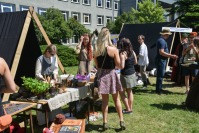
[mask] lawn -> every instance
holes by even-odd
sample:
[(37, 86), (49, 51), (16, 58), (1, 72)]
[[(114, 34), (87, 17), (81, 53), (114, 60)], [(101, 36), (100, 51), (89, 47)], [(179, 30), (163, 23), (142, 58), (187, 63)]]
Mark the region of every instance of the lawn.
[[(126, 130), (122, 131), (119, 130), (119, 122), (118, 118), (111, 96), (110, 97), (109, 107), (108, 122), (110, 129), (105, 132), (110, 133), (117, 132), (132, 133), (199, 133), (199, 113), (195, 111), (188, 110), (182, 103), (186, 100), (185, 90), (185, 86), (181, 87), (174, 86), (172, 81), (171, 83), (169, 79), (165, 79), (163, 83), (164, 84), (163, 88), (168, 91), (168, 94), (157, 95), (154, 91), (155, 89), (155, 77), (149, 77), (152, 84), (146, 89), (142, 90), (140, 85), (133, 89), (134, 97), (133, 114), (124, 114), (124, 118), (126, 125)], [(96, 133), (102, 131), (102, 119), (89, 123), (86, 128), (86, 133)], [(41, 133), (43, 128), (42, 126), (38, 127), (36, 123), (34, 125), (36, 133)], [(68, 68), (65, 70), (74, 74), (75, 74), (77, 70), (77, 66), (72, 68)], [(64, 110), (67, 110), (68, 106), (64, 106)], [(124, 107), (122, 103), (123, 109)]]
[[(121, 132), (132, 133), (199, 133), (199, 113), (192, 111), (188, 110), (182, 103), (186, 98), (185, 91), (185, 87), (175, 87), (172, 82), (165, 80), (164, 83), (164, 89), (168, 91), (168, 94), (156, 95), (158, 94), (153, 93), (155, 88), (155, 77), (150, 77), (150, 80), (153, 84), (143, 91), (140, 86), (137, 87), (133, 90), (134, 94), (134, 99), (133, 114), (125, 114), (124, 117), (126, 124), (127, 129)], [(111, 110), (109, 114), (109, 124), (111, 128), (106, 132), (119, 132), (119, 122), (117, 114), (114, 108), (113, 100), (110, 100), (110, 106)], [(91, 123), (88, 128), (87, 132), (99, 132), (99, 126), (95, 125), (102, 125), (102, 120), (100, 120)]]

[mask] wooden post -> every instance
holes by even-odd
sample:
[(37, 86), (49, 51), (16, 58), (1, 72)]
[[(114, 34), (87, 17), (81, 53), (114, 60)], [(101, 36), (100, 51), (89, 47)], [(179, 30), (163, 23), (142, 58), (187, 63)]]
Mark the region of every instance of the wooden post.
[[(47, 44), (50, 45), (51, 43), (51, 42), (46, 33), (38, 17), (34, 11), (33, 7), (29, 7), (29, 11), (34, 19), (36, 23), (44, 38)], [(56, 55), (59, 67), (61, 69), (62, 73), (66, 73), (64, 68), (60, 60), (57, 55)]]
[[(28, 12), (26, 17), (24, 25), (22, 31), (19, 41), (18, 46), (16, 50), (16, 51), (12, 65), (11, 69), (11, 73), (12, 77), (16, 77), (15, 76), (18, 66), (22, 51), (22, 50), (24, 46), (25, 41), (29, 27), (31, 20), (31, 14)], [(8, 101), (9, 99), (10, 93), (5, 93), (3, 96), (2, 102), (3, 101)]]
[[(175, 31), (173, 36), (171, 45), (169, 53), (171, 54), (172, 50), (175, 37), (176, 33)], [(166, 71), (170, 70), (169, 69), (168, 65), (170, 60), (170, 58), (168, 58), (166, 66)], [(176, 27), (179, 27), (180, 24), (178, 23), (180, 23), (179, 20), (178, 20), (176, 24)]]

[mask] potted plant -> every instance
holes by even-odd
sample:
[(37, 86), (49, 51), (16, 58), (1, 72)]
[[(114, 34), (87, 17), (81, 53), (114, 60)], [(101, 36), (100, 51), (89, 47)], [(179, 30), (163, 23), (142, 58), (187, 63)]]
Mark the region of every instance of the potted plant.
[(50, 87), (50, 84), (48, 83), (43, 82), (38, 80), (35, 78), (27, 77), (23, 76), (22, 78), (23, 82), (22, 86), (28, 90), (32, 93), (37, 96), (40, 96), (47, 92)]

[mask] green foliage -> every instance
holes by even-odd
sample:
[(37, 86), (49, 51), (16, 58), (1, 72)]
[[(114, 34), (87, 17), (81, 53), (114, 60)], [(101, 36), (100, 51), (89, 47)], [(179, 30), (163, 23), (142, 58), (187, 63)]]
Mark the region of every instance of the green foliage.
[(72, 31), (73, 31), (73, 35), (75, 35), (79, 37), (83, 34), (86, 33), (90, 33), (90, 30), (86, 29), (84, 25), (80, 24), (78, 21), (73, 18), (70, 18), (67, 22), (67, 24)]
[(170, 14), (168, 15), (172, 15), (176, 13), (178, 13), (179, 14), (179, 18), (181, 22), (183, 22), (186, 26), (191, 27), (196, 29), (197, 32), (199, 29), (199, 1), (197, 0), (178, 0), (172, 4), (172, 7), (170, 11), (169, 10)]
[[(69, 46), (61, 45), (56, 45), (57, 49), (57, 54), (61, 62), (64, 67), (73, 66), (77, 66), (78, 64), (77, 55), (74, 50), (74, 49), (67, 47)], [(48, 45), (41, 45), (40, 47), (43, 52), (47, 46)]]
[(109, 24), (107, 24), (107, 27), (110, 29), (111, 33), (117, 34), (120, 33), (121, 28), (123, 23), (128, 24), (132, 24), (149, 23), (163, 22), (165, 21), (164, 16), (164, 10), (157, 2), (156, 6), (151, 0), (144, 0), (138, 3), (139, 10), (135, 10), (133, 7), (132, 10), (129, 12), (125, 12), (121, 14), (121, 15), (116, 18), (115, 22), (113, 22)]
[(23, 82), (22, 86), (24, 87), (28, 90), (34, 94), (40, 94), (45, 92), (49, 89), (50, 85), (51, 84), (45, 83), (34, 78), (27, 77), (23, 76), (24, 77), (21, 77), (23, 81)]
[[(73, 33), (71, 29), (68, 26), (65, 20), (64, 19), (63, 14), (58, 9), (52, 8), (48, 8), (46, 12), (45, 14), (44, 12), (44, 16), (38, 15), (43, 27), (45, 30), (48, 36), (52, 43), (60, 43), (60, 40), (64, 38), (71, 38)], [(44, 40), (41, 34), (37, 28), (37, 34), (40, 42), (44, 42)]]
[(132, 8), (132, 12), (135, 16), (138, 22), (141, 23), (151, 23), (164, 22), (165, 20), (163, 14), (164, 16), (164, 10), (158, 3), (154, 4), (151, 0), (144, 0), (138, 3), (138, 10), (136, 10)]
[(131, 13), (133, 12), (124, 12), (124, 13), (117, 17), (115, 21), (116, 22), (112, 22), (107, 25), (108, 28), (110, 29), (111, 33), (116, 34), (118, 34), (119, 33), (123, 23), (130, 24), (135, 24), (136, 22), (136, 20), (134, 14)]

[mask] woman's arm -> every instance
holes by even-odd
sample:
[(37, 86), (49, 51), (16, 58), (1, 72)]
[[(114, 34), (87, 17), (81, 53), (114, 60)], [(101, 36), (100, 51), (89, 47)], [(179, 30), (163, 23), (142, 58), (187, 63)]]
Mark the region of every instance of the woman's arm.
[(81, 47), (83, 40), (83, 38), (85, 37), (81, 36), (79, 44), (77, 45), (75, 50), (76, 54), (79, 54), (81, 49)]
[(112, 47), (112, 50), (114, 54), (114, 59), (115, 65), (118, 69), (119, 68), (121, 67), (121, 63), (118, 49), (114, 47)]
[(2, 89), (1, 87), (1, 93), (14, 93), (16, 90), (16, 85), (10, 71), (8, 66), (4, 59), (2, 57), (0, 60), (1, 67), (2, 65), (1, 69), (3, 69), (2, 74), (5, 85)]
[(36, 63), (35, 72), (35, 76), (37, 79), (45, 81), (45, 78), (42, 76), (41, 71), (42, 67), (41, 63), (39, 59), (37, 59)]
[(125, 66), (125, 61), (127, 58), (127, 54), (124, 50), (124, 52), (120, 53), (120, 60), (121, 64), (120, 64), (119, 68), (117, 67), (115, 68), (121, 69), (123, 69)]
[(133, 51), (134, 58), (135, 60), (134, 64), (135, 66), (138, 62), (137, 63), (137, 58), (135, 52)]

